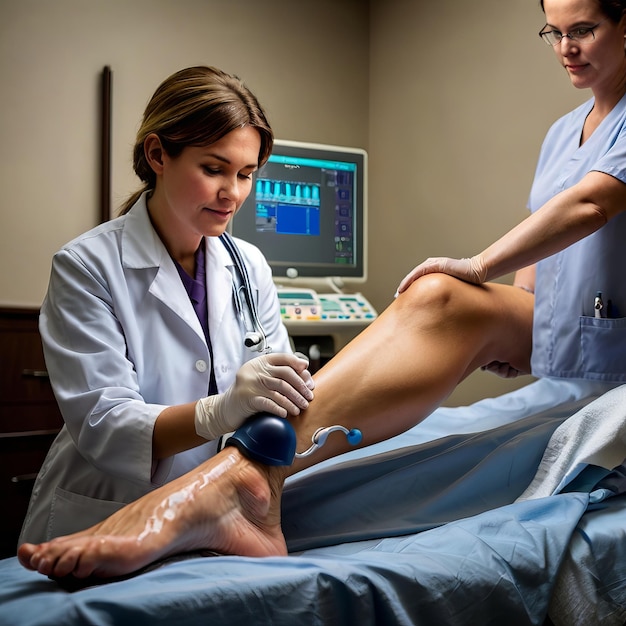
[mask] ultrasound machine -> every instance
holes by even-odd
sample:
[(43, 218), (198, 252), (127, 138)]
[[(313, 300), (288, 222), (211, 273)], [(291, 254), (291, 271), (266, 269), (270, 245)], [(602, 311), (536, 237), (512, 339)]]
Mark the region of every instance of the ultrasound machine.
[(253, 190), (232, 222), (232, 234), (257, 246), (264, 254), (271, 267), (281, 306), (281, 315), (296, 348), (315, 358), (331, 356), (376, 318), (377, 312), (361, 292), (345, 290), (346, 285), (363, 283), (367, 277), (367, 154), (363, 149), (281, 140), (276, 140), (269, 161), (256, 173)]

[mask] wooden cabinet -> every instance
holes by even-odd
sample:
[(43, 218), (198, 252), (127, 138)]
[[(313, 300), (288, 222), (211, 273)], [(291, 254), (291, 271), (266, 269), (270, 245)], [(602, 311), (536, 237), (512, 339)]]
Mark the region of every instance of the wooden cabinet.
[(15, 555), (17, 541), (35, 478), (52, 441), (63, 424), (47, 375), (38, 328), (39, 309), (0, 308), (0, 500), (2, 507), (0, 518), (0, 558)]

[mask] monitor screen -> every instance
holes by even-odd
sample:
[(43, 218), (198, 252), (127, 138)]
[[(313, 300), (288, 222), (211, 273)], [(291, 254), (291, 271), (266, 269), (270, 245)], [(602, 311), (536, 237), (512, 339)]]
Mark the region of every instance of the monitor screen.
[(359, 281), (366, 280), (367, 235), (367, 153), (362, 149), (276, 140), (270, 160), (256, 173), (252, 191), (232, 222), (232, 234), (249, 242), (261, 249), (270, 264), (275, 278), (285, 277), (296, 279), (338, 278)]

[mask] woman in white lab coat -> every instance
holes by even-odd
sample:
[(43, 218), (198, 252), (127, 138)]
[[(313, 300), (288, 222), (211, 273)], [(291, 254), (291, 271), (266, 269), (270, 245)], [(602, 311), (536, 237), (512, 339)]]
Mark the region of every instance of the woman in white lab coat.
[(40, 329), (49, 376), (66, 424), (52, 446), (35, 484), (20, 541), (39, 541), (86, 528), (158, 486), (183, 474), (216, 453), (220, 436), (237, 428), (247, 417), (261, 410), (292, 417), (308, 406), (313, 386), (306, 361), (292, 354), (286, 330), (282, 324), (271, 271), (259, 250), (244, 242), (237, 242), (248, 272), (259, 315), (273, 353), (260, 356), (244, 346), (244, 330), (233, 298), (234, 261), (218, 237), (250, 192), (252, 173), (267, 160), (272, 148), (273, 134), (256, 99), (237, 78), (212, 68), (198, 67), (179, 71), (161, 84), (147, 107), (134, 150), (134, 167), (145, 187), (127, 202), (123, 215), (86, 233), (64, 246), (53, 259), (49, 288), (41, 310)]

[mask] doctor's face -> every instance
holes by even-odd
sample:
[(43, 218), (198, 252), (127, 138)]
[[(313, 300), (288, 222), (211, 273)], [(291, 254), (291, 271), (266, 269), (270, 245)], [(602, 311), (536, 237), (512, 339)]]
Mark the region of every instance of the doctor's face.
[(251, 190), (253, 172), (257, 170), (260, 147), (260, 136), (257, 130), (251, 127), (243, 127), (232, 131), (213, 144), (203, 147), (185, 147), (179, 156), (172, 158), (162, 153), (162, 168), (153, 197), (158, 205), (157, 211), (166, 219), (169, 228), (173, 228), (184, 236), (219, 236), (224, 232), (229, 221), (239, 209)]

